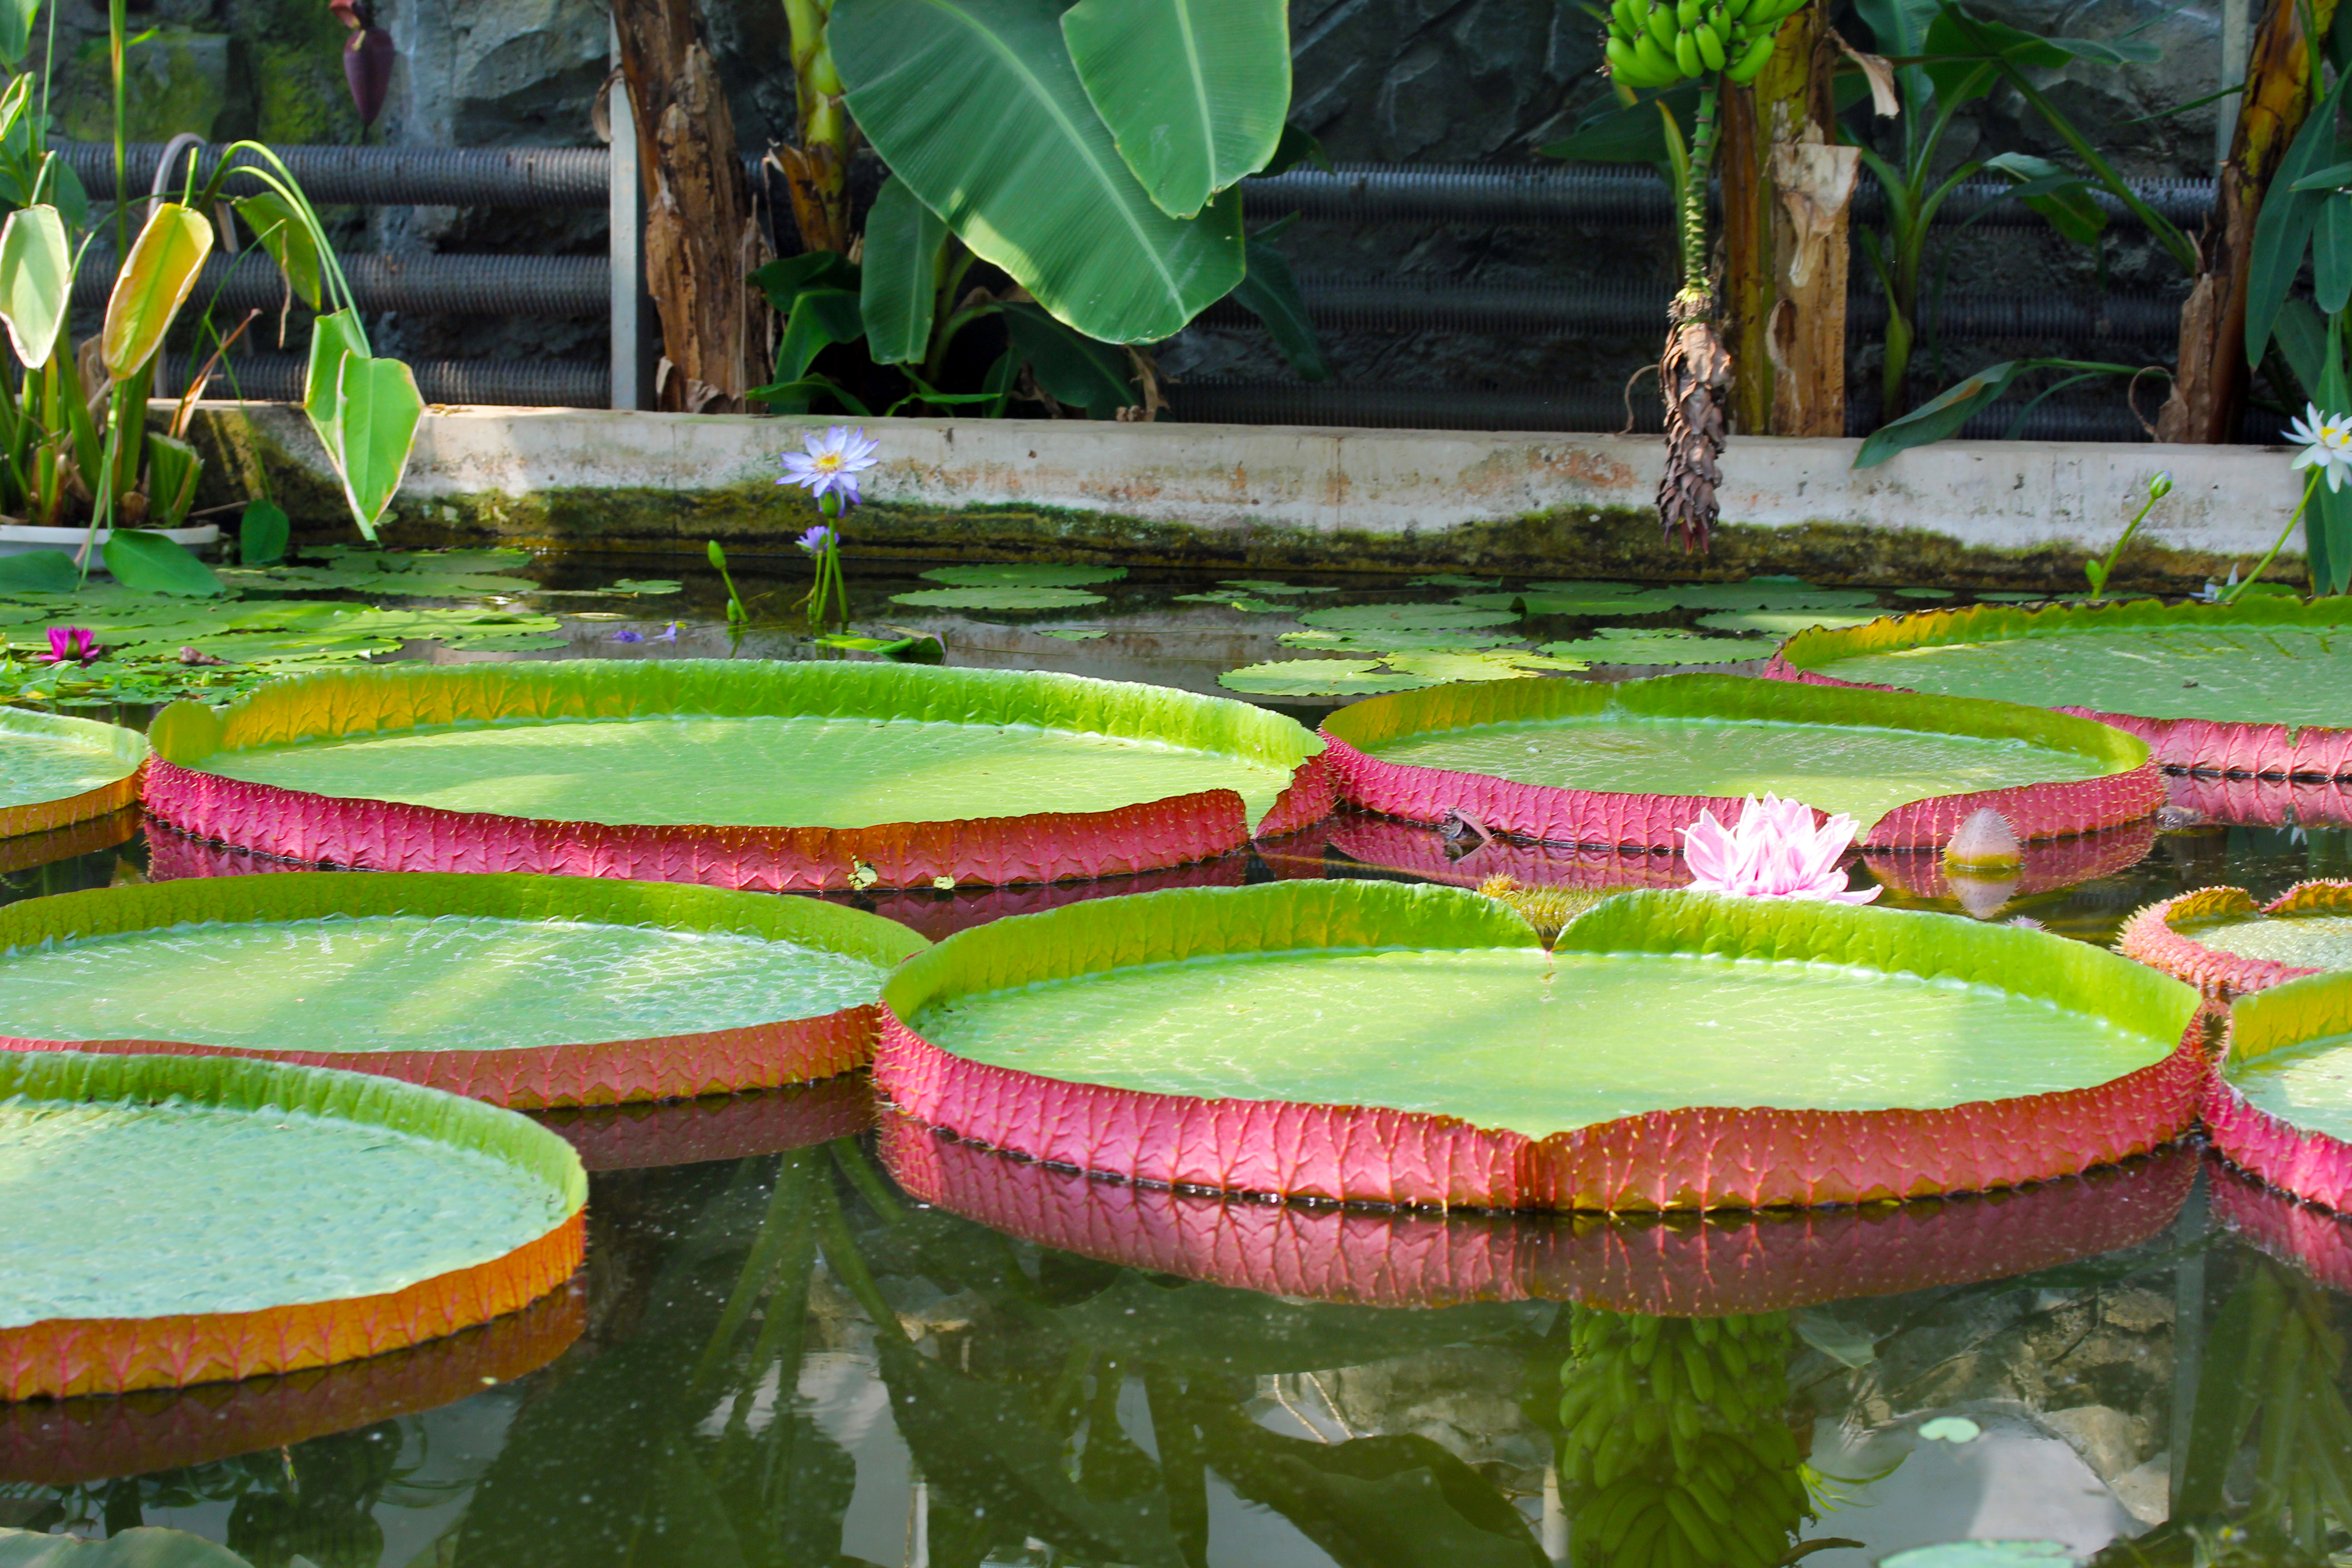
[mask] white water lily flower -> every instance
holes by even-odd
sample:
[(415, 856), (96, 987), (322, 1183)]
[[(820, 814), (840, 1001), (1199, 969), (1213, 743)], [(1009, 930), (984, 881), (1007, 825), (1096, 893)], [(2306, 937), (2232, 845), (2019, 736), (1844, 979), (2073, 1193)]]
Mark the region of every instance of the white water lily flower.
[(2289, 442), (2305, 447), (2293, 461), (2293, 468), (2321, 468), (2331, 491), (2340, 490), (2346, 470), (2352, 466), (2352, 415), (2337, 414), (2323, 415), (2315, 404), (2307, 405), (2305, 416), (2292, 422), (2286, 434)]

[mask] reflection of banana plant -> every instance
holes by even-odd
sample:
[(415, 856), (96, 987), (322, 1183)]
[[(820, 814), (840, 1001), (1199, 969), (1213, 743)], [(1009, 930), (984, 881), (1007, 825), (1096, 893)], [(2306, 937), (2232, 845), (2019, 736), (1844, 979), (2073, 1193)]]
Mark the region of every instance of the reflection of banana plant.
[[(2352, 1420), (2344, 1386), (2347, 1339), (2335, 1321), (2340, 1300), (2297, 1273), (2252, 1253), (2243, 1277), (2213, 1322), (2190, 1424), (2180, 1487), (2165, 1526), (2100, 1556), (2109, 1565), (2317, 1563), (2331, 1561), (2330, 1531), (2352, 1527)], [(2242, 1462), (2250, 1439), (2253, 1447), (2251, 1470)]]
[(1564, 1494), (1574, 1505), (1570, 1556), (1595, 1568), (1689, 1564), (1716, 1568), (1775, 1568), (1814, 1510), (1801, 1475), (1801, 1459), (1782, 1412), (1790, 1398), (1784, 1366), (1793, 1340), (1784, 1314), (1676, 1320), (1575, 1308), (1570, 1355), (1559, 1369), (1559, 1465)]

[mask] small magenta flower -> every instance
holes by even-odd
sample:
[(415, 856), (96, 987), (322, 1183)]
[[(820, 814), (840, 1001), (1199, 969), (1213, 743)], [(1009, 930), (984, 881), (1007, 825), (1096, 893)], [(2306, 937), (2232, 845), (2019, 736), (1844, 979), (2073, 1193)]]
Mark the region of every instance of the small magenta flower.
[(807, 530), (797, 541), (798, 547), (810, 556), (818, 556), (836, 542), (836, 531), (827, 525), (820, 524)]
[(782, 460), (785, 472), (776, 484), (803, 486), (819, 500), (830, 494), (838, 494), (846, 506), (861, 503), (857, 476), (877, 465), (878, 442), (866, 437), (862, 429), (836, 426), (806, 436), (803, 453), (783, 453)]
[(644, 641), (644, 633), (632, 628), (625, 628), (612, 633), (609, 640), (628, 644), (636, 644)]
[(1850, 816), (1832, 815), (1816, 828), (1811, 806), (1768, 793), (1761, 800), (1748, 796), (1736, 826), (1727, 829), (1708, 811), (1702, 812), (1697, 823), (1683, 831), (1686, 861), (1694, 875), (1693, 890), (1757, 897), (1864, 904), (1875, 899), (1882, 889), (1851, 892), (1837, 863), (1854, 837), (1857, 823)]
[(54, 664), (76, 662), (86, 666), (99, 658), (103, 650), (93, 634), (89, 628), (76, 626), (57, 626), (47, 629), (50, 653), (41, 657), (40, 661)]

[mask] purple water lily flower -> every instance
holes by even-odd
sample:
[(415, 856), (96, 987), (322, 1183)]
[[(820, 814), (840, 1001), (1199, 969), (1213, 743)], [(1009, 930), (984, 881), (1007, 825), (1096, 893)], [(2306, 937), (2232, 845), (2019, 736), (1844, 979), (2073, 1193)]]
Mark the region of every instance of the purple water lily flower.
[(807, 530), (797, 541), (798, 547), (812, 556), (821, 555), (836, 539), (835, 531), (830, 526), (820, 524)]
[(47, 629), (47, 635), (50, 650), (40, 661), (54, 664), (76, 662), (86, 666), (99, 658), (103, 650), (89, 628), (76, 626), (55, 626)]
[(612, 633), (610, 640), (629, 644), (636, 644), (644, 641), (644, 634), (636, 629), (625, 628)]
[(675, 644), (678, 639), (682, 623), (675, 621), (669, 623), (664, 631), (655, 636), (654, 640)]
[(846, 506), (861, 503), (857, 475), (877, 465), (878, 442), (866, 437), (863, 429), (836, 426), (806, 436), (803, 452), (782, 454), (784, 476), (776, 482), (780, 485), (798, 485), (809, 489), (813, 499), (821, 500), (828, 494), (839, 494)]

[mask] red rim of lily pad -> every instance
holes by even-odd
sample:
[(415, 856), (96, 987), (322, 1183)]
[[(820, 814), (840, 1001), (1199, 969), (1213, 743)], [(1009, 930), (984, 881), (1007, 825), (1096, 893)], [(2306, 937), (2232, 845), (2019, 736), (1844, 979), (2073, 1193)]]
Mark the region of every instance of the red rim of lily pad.
[(2086, 833), (2150, 816), (2164, 800), (2160, 772), (2135, 739), (2087, 720), (2014, 704), (1843, 688), (1834, 691), (1729, 676), (1685, 675), (1616, 683), (1537, 679), (1454, 685), (1372, 698), (1340, 710), (1321, 729), (1340, 799), (1375, 812), (1424, 824), (1467, 816), (1490, 832), (1561, 844), (1675, 849), (1703, 811), (1731, 826), (1745, 809), (1742, 799), (1586, 790), (1527, 784), (1488, 774), (1381, 761), (1373, 749), (1398, 737), (1489, 724), (1592, 715), (1769, 721), (1900, 729), (2027, 741), (2095, 759), (2098, 776), (1936, 796), (1898, 805), (1860, 832), (1859, 842), (1873, 847), (1937, 847), (1976, 810), (1994, 808), (2024, 840)]
[(2144, 907), (2126, 920), (2116, 944), (2117, 951), (2223, 999), (2323, 972), (2319, 966), (2302, 966), (2237, 954), (2206, 945), (2180, 929), (2183, 924), (2200, 921), (2245, 921), (2295, 915), (2352, 914), (2352, 882), (2316, 879), (2301, 882), (2267, 905), (2258, 905), (2250, 893), (2237, 887), (2207, 887)]
[(137, 732), (115, 724), (0, 706), (0, 756), (12, 736), (27, 744), (47, 743), (110, 755), (122, 769), (121, 775), (96, 787), (48, 800), (0, 806), (0, 839), (46, 832), (107, 816), (140, 799), (142, 772), (148, 761), (148, 743)]
[(438, 1408), (543, 1368), (577, 1341), (586, 1325), (586, 1289), (576, 1279), (516, 1311), (404, 1350), (281, 1375), (127, 1394), (0, 1403), (0, 1479), (58, 1487), (188, 1467), (294, 1444), (409, 1414)]
[(2229, 1005), (2229, 1043), (2219, 1071), (2210, 1077), (2200, 1111), (2213, 1147), (2232, 1164), (2286, 1194), (2340, 1213), (2352, 1211), (2352, 1143), (2256, 1108), (2233, 1081), (2232, 1069), (2268, 1052), (2337, 1034), (2352, 1033), (2352, 972), (2326, 972), (2290, 980), (2237, 997)]
[[(0, 952), (52, 942), (195, 923), (270, 922), (338, 916), (482, 916), (521, 921), (564, 921), (734, 932), (864, 957), (884, 970), (928, 944), (894, 922), (837, 905), (677, 884), (504, 875), (291, 871), (285, 874), (163, 882), (82, 891), (0, 906)], [(807, 1017), (658, 1037), (499, 1048), (356, 1052), (259, 1049), (160, 1039), (58, 1040), (0, 1033), (0, 1050), (245, 1058), (383, 1076), (517, 1109), (604, 1105), (693, 1097), (814, 1081), (866, 1065), (878, 1034), (879, 1006), (867, 1004)]]
[(2168, 803), (2207, 823), (2267, 827), (2352, 827), (2352, 780), (2268, 777), (2174, 772), (2166, 776)]
[(2159, 1234), (2176, 1217), (2196, 1177), (2200, 1155), (2179, 1144), (2117, 1166), (2019, 1189), (1882, 1208), (1822, 1208), (1712, 1218), (1696, 1226), (1638, 1215), (1600, 1223), (1528, 1216), (1464, 1216), (1248, 1202), (1093, 1179), (973, 1148), (895, 1116), (882, 1121), (880, 1152), (895, 1181), (914, 1197), (1032, 1242), (1129, 1268), (1282, 1296), (1390, 1307), (1436, 1307), (1476, 1300), (1566, 1300), (1617, 1311), (1682, 1317), (1760, 1312), (2018, 1275), (2135, 1245)]
[(1696, 953), (1835, 963), (2000, 983), (2006, 989), (2099, 1009), (2179, 1045), (2159, 1060), (2110, 1080), (2055, 1092), (1933, 1109), (1839, 1111), (1724, 1107), (1658, 1110), (1534, 1138), (1442, 1115), (1345, 1104), (1198, 1098), (1067, 1080), (969, 1060), (929, 1042), (907, 1023), (933, 1000), (1054, 978), (1215, 953), (1388, 947), (1472, 949), (1535, 946), (1533, 931), (1495, 901), (1454, 889), (1365, 880), (1305, 881), (1139, 896), (1104, 908), (1013, 919), (958, 935), (908, 962), (888, 982), (875, 1085), (897, 1112), (972, 1143), (1095, 1176), (1197, 1192), (1416, 1207), (1633, 1212), (1859, 1203), (2016, 1186), (2128, 1159), (2166, 1143), (2189, 1128), (2207, 1069), (2194, 991), (2103, 950), (2021, 928), (1974, 925), (1938, 914), (1644, 889), (1611, 898), (1565, 928), (1554, 952)]
[(148, 812), (182, 833), (310, 864), (383, 870), (508, 871), (701, 883), (772, 891), (1034, 883), (1159, 869), (1214, 858), (1246, 846), (1253, 830), (1240, 795), (1209, 789), (1105, 810), (895, 823), (859, 827), (617, 825), (532, 818), (319, 794), (226, 778), (202, 766), (221, 751), (450, 723), (814, 714), (1031, 724), (1228, 751), (1289, 772), (1290, 782), (1257, 828), (1281, 833), (1328, 814), (1333, 791), (1315, 738), (1286, 717), (1231, 700), (1060, 674), (847, 662), (593, 660), (487, 665), (397, 665), (324, 671), (272, 682), (218, 712), (187, 701), (169, 706), (150, 730), (157, 753), (143, 785)]
[[(2169, 604), (2149, 598), (2097, 605), (2065, 604), (2030, 608), (1987, 604), (1883, 618), (1857, 627), (1807, 629), (1784, 643), (1765, 669), (1765, 679), (1853, 689), (1895, 690), (1901, 688), (1844, 681), (1813, 672), (1818, 666), (1861, 654), (1915, 647), (2176, 624), (2254, 627), (2345, 625), (2348, 601), (2339, 598), (2305, 601), (2264, 596), (2230, 605)], [(2352, 728), (2145, 717), (2061, 704), (2049, 710), (2105, 722), (2141, 738), (2163, 768), (2241, 775), (2352, 778)]]
[(589, 1173), (684, 1165), (778, 1153), (864, 1132), (874, 1124), (875, 1106), (870, 1082), (863, 1073), (851, 1071), (809, 1084), (677, 1100), (533, 1111), (533, 1119), (571, 1143)]
[(127, 1105), (281, 1117), (289, 1113), (387, 1130), (504, 1165), (541, 1192), (562, 1219), (509, 1249), (389, 1289), (239, 1309), (139, 1316), (99, 1315), (49, 1318), (0, 1329), (0, 1401), (130, 1393), (286, 1373), (371, 1357), (436, 1340), (520, 1310), (569, 1280), (584, 1259), (586, 1175), (568, 1144), (520, 1115), (467, 1099), (382, 1078), (260, 1060), (175, 1056), (0, 1052), (0, 1096), (68, 1106)]

